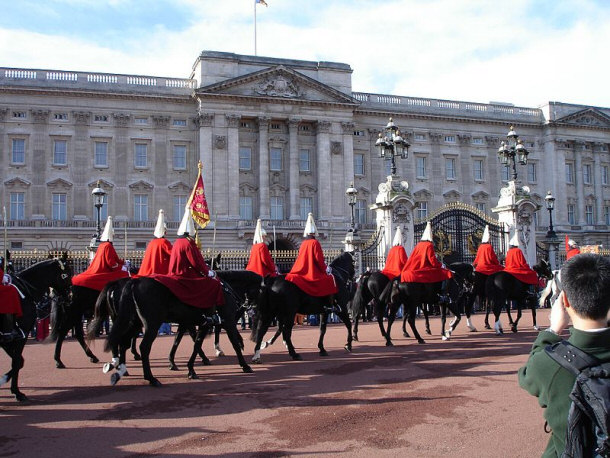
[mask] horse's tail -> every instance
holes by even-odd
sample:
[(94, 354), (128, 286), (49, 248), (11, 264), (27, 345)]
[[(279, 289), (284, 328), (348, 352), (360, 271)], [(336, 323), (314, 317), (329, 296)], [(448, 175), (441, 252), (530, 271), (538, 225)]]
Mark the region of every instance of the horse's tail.
[(65, 308), (69, 306), (70, 296), (57, 296), (56, 300), (51, 301), (50, 321), (51, 325), (51, 331), (48, 337), (47, 336), (47, 341), (55, 342), (58, 340), (60, 333), (60, 328), (62, 327), (62, 323), (67, 319), (67, 313)]
[(365, 296), (366, 282), (370, 279), (371, 273), (369, 272), (365, 272), (360, 278), (357, 284), (356, 290), (353, 298), (351, 302), (351, 313), (354, 318), (364, 311), (366, 307), (368, 301), (366, 301)]
[(100, 330), (104, 321), (109, 318), (110, 312), (110, 307), (109, 303), (110, 299), (110, 294), (114, 286), (114, 282), (111, 282), (104, 287), (98, 296), (94, 308), (94, 315), (92, 321), (88, 324), (86, 337), (89, 342), (96, 337), (96, 333)]
[(540, 307), (544, 307), (547, 300), (551, 295), (553, 291), (553, 284), (555, 281), (555, 276), (547, 281), (547, 283), (544, 289), (541, 294), (539, 301), (539, 303)]
[(129, 331), (130, 327), (136, 316), (136, 303), (133, 289), (135, 284), (134, 280), (129, 280), (123, 287), (119, 300), (117, 314), (105, 343), (104, 349), (107, 352), (114, 347), (118, 346), (123, 336)]
[(382, 292), (379, 296), (379, 301), (384, 304), (389, 304), (392, 300), (392, 294), (393, 288), (395, 284), (399, 283), (400, 279), (400, 276), (399, 276), (388, 282), (386, 286)]

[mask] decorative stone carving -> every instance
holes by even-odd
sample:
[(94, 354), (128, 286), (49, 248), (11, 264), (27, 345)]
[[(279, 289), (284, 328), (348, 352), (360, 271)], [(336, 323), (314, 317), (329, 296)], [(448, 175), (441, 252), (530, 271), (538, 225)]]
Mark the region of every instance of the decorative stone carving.
[(238, 128), (240, 124), (241, 118), (241, 116), (233, 114), (227, 114), (229, 115), (225, 115), (226, 120), (229, 128)]
[(222, 149), (220, 150), (226, 149), (227, 145), (227, 140), (226, 136), (216, 135), (214, 137), (214, 148), (217, 149)]
[(264, 130), (268, 129), (268, 126), (270, 121), (270, 117), (266, 117), (262, 116), (258, 118), (259, 131), (260, 130)]
[(72, 114), (74, 120), (76, 125), (88, 125), (91, 114), (89, 112), (77, 111), (73, 111)]
[(4, 183), (5, 187), (9, 189), (18, 188), (28, 188), (31, 184), (31, 182), (25, 180), (19, 177), (15, 177), (13, 178), (5, 181)]
[(127, 114), (121, 113), (113, 113), (112, 115), (114, 119), (115, 125), (117, 127), (127, 127), (128, 123), (130, 120), (131, 116)]
[(198, 127), (211, 127), (213, 123), (214, 118), (214, 114), (212, 113), (208, 113), (202, 112), (200, 111), (195, 119), (195, 122)]
[(274, 97), (294, 98), (300, 96), (301, 92), (292, 78), (281, 74), (273, 74), (275, 75), (270, 75), (253, 90), (256, 94)]
[(155, 186), (150, 183), (141, 180), (138, 181), (133, 183), (129, 185), (129, 188), (133, 190), (134, 191), (151, 191), (154, 187)]
[(4, 109), (0, 108), (0, 122), (4, 121), (7, 113), (8, 113), (8, 109)]
[(49, 188), (54, 189), (59, 189), (66, 190), (72, 187), (74, 185), (73, 184), (63, 179), (59, 178), (53, 180), (46, 183)]
[(500, 141), (499, 142), (499, 137), (493, 136), (485, 136), (485, 140), (488, 146), (496, 147), (499, 145)]
[(392, 215), (392, 221), (399, 224), (410, 223), (411, 221), (411, 217), (409, 209), (405, 202), (398, 202), (394, 207)]
[(48, 119), (50, 111), (48, 110), (37, 109), (35, 110), (31, 110), (31, 114), (33, 118), (36, 123), (43, 123), (48, 122)]
[(328, 133), (330, 132), (331, 124), (329, 121), (318, 121), (317, 124), (317, 132), (320, 133)]
[(470, 144), (472, 139), (472, 135), (468, 134), (458, 134), (457, 137), (460, 144), (461, 145), (468, 145)]
[(355, 127), (355, 124), (352, 122), (341, 122), (341, 126), (344, 134), (347, 135), (353, 135)]
[(337, 155), (341, 154), (342, 152), (342, 144), (341, 142), (333, 141), (331, 143), (331, 153)]
[(155, 127), (162, 128), (166, 128), (169, 126), (170, 116), (154, 115), (152, 117)]
[(441, 139), (443, 136), (442, 134), (435, 132), (430, 132), (429, 135), (430, 141), (433, 143), (439, 143)]

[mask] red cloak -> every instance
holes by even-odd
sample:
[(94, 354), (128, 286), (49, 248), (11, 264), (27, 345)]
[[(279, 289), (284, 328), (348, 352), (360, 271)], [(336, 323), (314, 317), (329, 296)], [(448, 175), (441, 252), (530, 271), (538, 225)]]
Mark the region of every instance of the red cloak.
[(103, 289), (108, 282), (124, 278), (129, 276), (128, 272), (122, 270), (124, 262), (117, 254), (111, 242), (101, 242), (91, 263), (85, 272), (77, 275), (72, 278), (72, 284), (100, 291)]
[(153, 274), (167, 274), (172, 250), (172, 244), (166, 239), (163, 237), (153, 239), (148, 245), (141, 265), (138, 272), (137, 276), (149, 276)]
[(249, 261), (246, 267), (246, 270), (254, 272), (263, 277), (268, 276), (277, 277), (277, 270), (274, 262), (270, 254), (268, 247), (265, 243), (257, 243), (252, 246)]
[(475, 271), (485, 275), (490, 275), (504, 269), (504, 268), (499, 262), (492, 245), (489, 243), (481, 243), (478, 248), (476, 256), (473, 262), (473, 266), (475, 267)]
[(581, 253), (580, 249), (576, 247), (572, 248), (568, 245), (569, 238), (567, 234), (565, 240), (567, 254), (566, 255), (566, 260), (568, 260), (574, 256)]
[(386, 259), (385, 268), (380, 272), (383, 274), (390, 280), (392, 280), (400, 275), (408, 259), (406, 251), (402, 245), (398, 245), (391, 248)]
[[(22, 313), (21, 302), (19, 294), (17, 290), (14, 286), (8, 285), (4, 285), (0, 284), (0, 314), (13, 314), (17, 317), (21, 317)], [(0, 283), (4, 275), (4, 271), (0, 267)]]
[(167, 274), (154, 274), (150, 276), (163, 284), (183, 303), (200, 308), (208, 308), (225, 304), (220, 280), (208, 276), (209, 269), (194, 241), (185, 237), (177, 239), (172, 248)]
[(335, 284), (334, 277), (326, 273), (327, 267), (325, 263), (322, 249), (320, 243), (314, 238), (307, 239), (301, 244), (297, 258), (290, 272), (286, 276), (286, 280), (290, 281), (297, 285), (300, 289), (311, 296), (320, 297), (335, 294), (338, 290)]
[(509, 273), (519, 280), (527, 284), (538, 285), (538, 277), (535, 271), (530, 268), (520, 248), (518, 247), (511, 247), (507, 253), (505, 263), (505, 272)]
[(401, 274), (401, 282), (433, 283), (440, 282), (447, 279), (452, 278), (452, 272), (443, 267), (436, 257), (434, 249), (433, 243), (429, 241), (420, 241), (415, 247), (404, 267)]

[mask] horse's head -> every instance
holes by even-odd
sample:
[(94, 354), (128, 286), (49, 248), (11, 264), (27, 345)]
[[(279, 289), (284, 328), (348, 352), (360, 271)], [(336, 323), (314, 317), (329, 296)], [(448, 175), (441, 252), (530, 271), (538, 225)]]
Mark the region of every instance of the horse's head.
[(533, 266), (533, 270), (537, 273), (539, 277), (542, 277), (548, 280), (552, 278), (553, 277), (553, 273), (549, 262), (544, 259), (541, 259), (537, 264)]
[(205, 260), (206, 262), (212, 270), (216, 270), (220, 269), (220, 267), (221, 253), (219, 252), (218, 254), (210, 259)]
[(48, 262), (47, 278), (49, 282), (49, 286), (53, 288), (59, 295), (63, 295), (69, 292), (71, 284), (71, 280), (73, 272), (66, 252), (61, 257), (50, 259)]
[(355, 273), (354, 259), (352, 254), (349, 252), (343, 252), (335, 258), (330, 264), (330, 267), (336, 270), (341, 276), (350, 278), (350, 279), (354, 277)]

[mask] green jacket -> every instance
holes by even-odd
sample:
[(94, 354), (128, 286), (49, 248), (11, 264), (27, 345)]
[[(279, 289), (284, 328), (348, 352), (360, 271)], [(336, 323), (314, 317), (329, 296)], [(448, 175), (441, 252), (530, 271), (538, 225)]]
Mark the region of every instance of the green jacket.
[[(544, 417), (552, 431), (543, 457), (554, 457), (561, 456), (565, 448), (565, 443), (568, 413), (571, 402), (569, 395), (575, 381), (575, 376), (570, 373), (549, 357), (544, 350), (546, 346), (559, 342), (562, 338), (553, 333), (546, 331), (541, 331), (535, 341), (526, 365), (519, 369), (518, 375), (520, 386), (536, 397), (541, 407), (545, 408)], [(588, 332), (570, 328), (570, 337), (568, 341), (575, 346), (604, 362), (610, 361), (610, 328), (599, 332)]]

